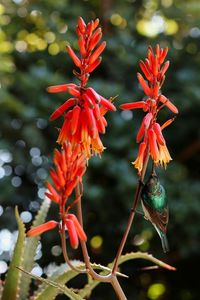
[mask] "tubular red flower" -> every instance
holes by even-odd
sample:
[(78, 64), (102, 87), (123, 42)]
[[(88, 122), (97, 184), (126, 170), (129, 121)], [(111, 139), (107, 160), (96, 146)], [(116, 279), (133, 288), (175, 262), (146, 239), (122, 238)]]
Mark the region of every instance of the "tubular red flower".
[(139, 72), (137, 75), (137, 76), (141, 86), (143, 89), (146, 95), (151, 97), (152, 93), (151, 89), (149, 87), (145, 81), (143, 77)]
[(51, 220), (53, 221), (49, 221), (36, 227), (34, 227), (27, 232), (27, 236), (30, 237), (36, 236), (41, 234), (45, 232), (53, 229), (58, 226), (58, 222)]
[(52, 121), (56, 119), (61, 116), (64, 112), (72, 106), (73, 106), (77, 103), (77, 99), (75, 98), (71, 98), (66, 101), (57, 109), (51, 114), (50, 119)]
[(159, 160), (159, 153), (156, 137), (156, 135), (153, 129), (149, 129), (148, 132), (149, 143), (150, 149), (150, 154), (155, 164), (158, 164)]
[(178, 112), (178, 110), (176, 106), (168, 99), (163, 95), (160, 95), (159, 100), (159, 101), (169, 108), (173, 113), (177, 114)]
[(87, 241), (87, 237), (84, 231), (77, 218), (74, 214), (68, 214), (67, 218), (73, 221), (77, 234), (80, 240), (85, 241)]
[(50, 93), (54, 93), (67, 92), (68, 90), (68, 88), (73, 87), (71, 88), (76, 87), (76, 85), (74, 84), (69, 83), (71, 84), (64, 84), (56, 86), (51, 86), (47, 88), (47, 91)]
[(73, 50), (70, 46), (67, 46), (66, 48), (69, 54), (76, 66), (80, 68), (81, 66), (81, 62), (79, 58), (77, 56)]
[(165, 139), (164, 139), (160, 125), (158, 123), (154, 123), (153, 126), (152, 125), (154, 131), (156, 135), (156, 138), (158, 142), (160, 145), (164, 145), (165, 143)]
[(77, 249), (79, 244), (78, 236), (74, 223), (71, 219), (66, 219), (65, 222), (66, 226), (68, 230), (69, 237), (71, 246), (72, 248)]
[(120, 107), (122, 110), (126, 110), (137, 109), (142, 108), (145, 112), (148, 108), (148, 106), (146, 102), (142, 101), (138, 101), (138, 102), (127, 103), (120, 105)]

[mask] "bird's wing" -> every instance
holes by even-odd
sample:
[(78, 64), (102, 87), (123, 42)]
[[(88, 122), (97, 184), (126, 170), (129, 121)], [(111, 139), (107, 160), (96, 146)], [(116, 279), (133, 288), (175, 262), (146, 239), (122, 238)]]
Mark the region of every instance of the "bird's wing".
[(157, 210), (154, 209), (145, 202), (145, 204), (143, 201), (143, 204), (145, 208), (148, 212), (146, 215), (149, 220), (150, 221), (154, 224), (164, 233), (166, 233), (169, 216), (168, 206), (161, 211)]

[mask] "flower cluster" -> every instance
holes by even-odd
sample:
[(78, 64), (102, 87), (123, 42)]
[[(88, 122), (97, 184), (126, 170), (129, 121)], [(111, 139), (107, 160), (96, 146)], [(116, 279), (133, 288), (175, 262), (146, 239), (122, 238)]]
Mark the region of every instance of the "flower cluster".
[(167, 48), (161, 48), (157, 44), (155, 54), (150, 46), (148, 52), (148, 58), (144, 61), (140, 61), (140, 67), (145, 77), (145, 79), (139, 72), (137, 75), (140, 84), (146, 96), (146, 100), (130, 103), (123, 104), (119, 107), (124, 110), (137, 109), (142, 109), (146, 113), (145, 117), (144, 117), (137, 135), (137, 142), (140, 143), (138, 156), (133, 163), (138, 170), (139, 174), (140, 174), (143, 168), (143, 164), (146, 156), (149, 151), (152, 159), (156, 165), (161, 165), (165, 166), (172, 159), (167, 148), (165, 140), (161, 131), (173, 121), (173, 119), (169, 120), (161, 126), (159, 124), (157, 121), (157, 116), (159, 111), (165, 106), (169, 108), (173, 113), (177, 114), (178, 110), (174, 104), (167, 98), (161, 93), (161, 88), (164, 82), (165, 78), (165, 74), (169, 66), (169, 60), (164, 63), (168, 50)]
[(80, 81), (80, 86), (72, 83), (49, 87), (47, 91), (51, 93), (68, 92), (72, 97), (64, 102), (61, 106), (54, 111), (50, 117), (52, 121), (63, 115), (64, 117), (64, 122), (58, 136), (58, 143), (62, 145), (68, 140), (72, 145), (81, 144), (81, 151), (85, 152), (87, 159), (93, 154), (101, 154), (104, 149), (103, 145), (99, 136), (100, 133), (105, 133), (105, 129), (107, 125), (104, 115), (108, 110), (115, 111), (116, 109), (112, 102), (112, 98), (106, 99), (100, 95), (91, 87), (86, 87), (90, 73), (95, 70), (101, 61), (100, 55), (105, 48), (106, 42), (99, 43), (102, 36), (101, 28), (97, 28), (99, 23), (98, 19), (90, 22), (86, 25), (83, 19), (79, 17), (76, 31), (78, 36), (78, 42), (80, 53), (80, 57), (78, 57), (70, 46), (67, 46), (67, 50), (74, 63), (80, 70), (73, 72)]
[(27, 236), (35, 236), (59, 226), (61, 231), (63, 225), (68, 231), (71, 246), (76, 249), (78, 246), (79, 239), (85, 241), (86, 241), (87, 237), (78, 220), (74, 214), (70, 214), (69, 211), (76, 202), (80, 200), (81, 195), (77, 196), (73, 202), (69, 204), (68, 199), (77, 185), (82, 183), (82, 178), (86, 170), (86, 162), (84, 154), (80, 154), (80, 147), (81, 146), (77, 145), (73, 148), (70, 143), (64, 143), (62, 151), (55, 150), (54, 155), (54, 167), (50, 171), (50, 175), (53, 183), (47, 182), (48, 193), (47, 191), (46, 196), (51, 200), (59, 205), (60, 213), (60, 217), (62, 221), (62, 225), (59, 225), (59, 223), (53, 220), (47, 222), (43, 224), (33, 228), (28, 231)]

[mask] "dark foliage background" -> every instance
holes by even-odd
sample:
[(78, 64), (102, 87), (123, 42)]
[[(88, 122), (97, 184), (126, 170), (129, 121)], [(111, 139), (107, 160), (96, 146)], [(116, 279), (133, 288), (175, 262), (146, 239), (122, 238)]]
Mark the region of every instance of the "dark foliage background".
[[(139, 59), (145, 58), (148, 45), (160, 44), (169, 47), (169, 58), (171, 63), (163, 91), (179, 108), (180, 113), (173, 125), (166, 130), (165, 135), (173, 160), (166, 170), (159, 170), (159, 176), (167, 191), (170, 204), (170, 219), (168, 233), (171, 250), (167, 255), (163, 255), (159, 239), (152, 226), (138, 214), (129, 236), (125, 251), (148, 251), (157, 257), (176, 266), (178, 270), (172, 273), (162, 270), (146, 271), (142, 270), (147, 262), (135, 261), (123, 266), (123, 271), (127, 273), (130, 277), (122, 282), (129, 299), (174, 299), (186, 300), (199, 299), (199, 291), (197, 274), (200, 261), (200, 216), (199, 153), (200, 147), (199, 134), (200, 102), (200, 26), (200, 4), (198, 0), (152, 0), (97, 1), (47, 0), (40, 1), (28, 0), (0, 0), (0, 7), (0, 147), (0, 270), (3, 280), (13, 246), (16, 230), (16, 224), (13, 212), (14, 205), (18, 205), (28, 229), (43, 197), (44, 182), (47, 178), (53, 150), (56, 144), (58, 122), (49, 124), (48, 118), (54, 109), (65, 99), (66, 95), (47, 95), (46, 86), (73, 81), (72, 73), (73, 65), (65, 51), (65, 46), (68, 41), (77, 50), (75, 31), (77, 18), (80, 14), (86, 21), (98, 17), (104, 29), (104, 38), (107, 42), (107, 47), (103, 55), (103, 62), (91, 78), (90, 85), (106, 97), (118, 95), (116, 105), (126, 102), (141, 99), (142, 95), (136, 77)], [(85, 180), (85, 190), (83, 202), (85, 228), (88, 234), (91, 258), (97, 262), (106, 263), (112, 261), (127, 221), (137, 181), (136, 172), (130, 163), (135, 159), (137, 152), (135, 138), (142, 116), (138, 111), (123, 113), (119, 110), (108, 116), (109, 127), (103, 139), (106, 149), (101, 159), (92, 157)], [(35, 270), (39, 274), (45, 273), (48, 265), (52, 268), (64, 261), (59, 248), (60, 243), (57, 232), (44, 234), (37, 256)], [(93, 292), (91, 299), (114, 299), (114, 294), (109, 286), (103, 284)], [(52, 205), (48, 218), (54, 217), (57, 208)], [(171, 115), (167, 108), (160, 117), (164, 120)], [(71, 257), (81, 259), (81, 253), (72, 252)], [(64, 299), (62, 295), (56, 299)]]

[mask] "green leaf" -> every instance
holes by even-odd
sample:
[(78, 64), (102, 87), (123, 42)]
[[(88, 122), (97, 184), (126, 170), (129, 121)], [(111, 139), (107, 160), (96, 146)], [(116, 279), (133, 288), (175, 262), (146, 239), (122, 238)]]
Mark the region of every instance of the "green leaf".
[[(26, 271), (21, 268), (17, 268), (26, 274), (30, 277), (39, 281), (46, 284), (54, 289), (56, 289), (60, 292), (64, 294), (70, 298), (68, 299), (75, 300), (82, 300), (84, 299), (70, 289), (68, 288), (64, 285), (57, 282), (51, 281), (53, 280), (45, 279), (44, 278), (31, 274), (31, 273)], [(52, 298), (47, 298), (47, 296), (43, 297), (39, 299), (41, 300), (42, 299), (50, 299)], [(76, 273), (73, 271), (72, 271), (72, 272)], [(77, 275), (79, 275), (78, 272)], [(71, 272), (70, 270), (69, 272)]]
[(21, 275), (21, 273), (16, 267), (16, 266), (20, 266), (22, 262), (24, 250), (25, 232), (25, 228), (23, 223), (19, 216), (18, 210), (16, 206), (15, 210), (15, 214), (18, 226), (19, 231), (17, 241), (14, 250), (12, 259), (9, 268), (6, 278), (5, 285), (3, 292), (3, 294), (1, 300), (14, 300), (19, 299), (19, 287)]
[[(49, 279), (54, 281), (60, 284), (65, 284), (70, 280), (76, 276), (80, 275), (80, 274), (70, 269), (66, 264), (62, 264), (57, 270)], [(55, 297), (61, 292), (51, 286), (46, 286), (46, 284), (42, 284), (36, 292), (32, 300), (47, 300), (45, 299), (51, 300), (55, 299)], [(103, 266), (99, 264), (92, 264), (93, 269), (103, 270), (107, 271), (107, 273), (111, 271), (112, 270), (107, 267)], [(81, 268), (85, 268), (85, 264), (80, 261), (74, 260), (75, 261), (71, 261), (76, 267)], [(126, 275), (119, 273), (118, 274), (122, 276), (126, 276)], [(88, 276), (92, 282), (91, 276)]]
[[(36, 236), (27, 239), (26, 244), (24, 255), (24, 259), (23, 266), (24, 269), (29, 272), (33, 269), (35, 255), (39, 240), (40, 240), (40, 236)], [(46, 198), (45, 198), (38, 212), (32, 225), (32, 227), (33, 227), (37, 226), (41, 224), (45, 221), (50, 205), (50, 200)], [(20, 291), (20, 300), (26, 300), (28, 295), (31, 278), (26, 276), (27, 277), (23, 276), (21, 280)]]
[[(68, 265), (64, 264), (61, 264), (57, 269), (48, 279), (52, 280), (60, 284), (65, 284), (73, 278), (78, 275), (80, 274), (72, 270), (71, 269)], [(35, 293), (32, 300), (43, 300), (41, 299), (47, 300), (45, 299), (51, 300), (55, 299), (55, 297), (61, 292), (55, 288), (51, 286), (48, 286), (44, 283), (40, 285), (38, 289)], [(80, 267), (84, 267), (84, 264), (81, 262), (76, 260), (71, 262), (73, 263), (73, 264), (80, 268)]]

